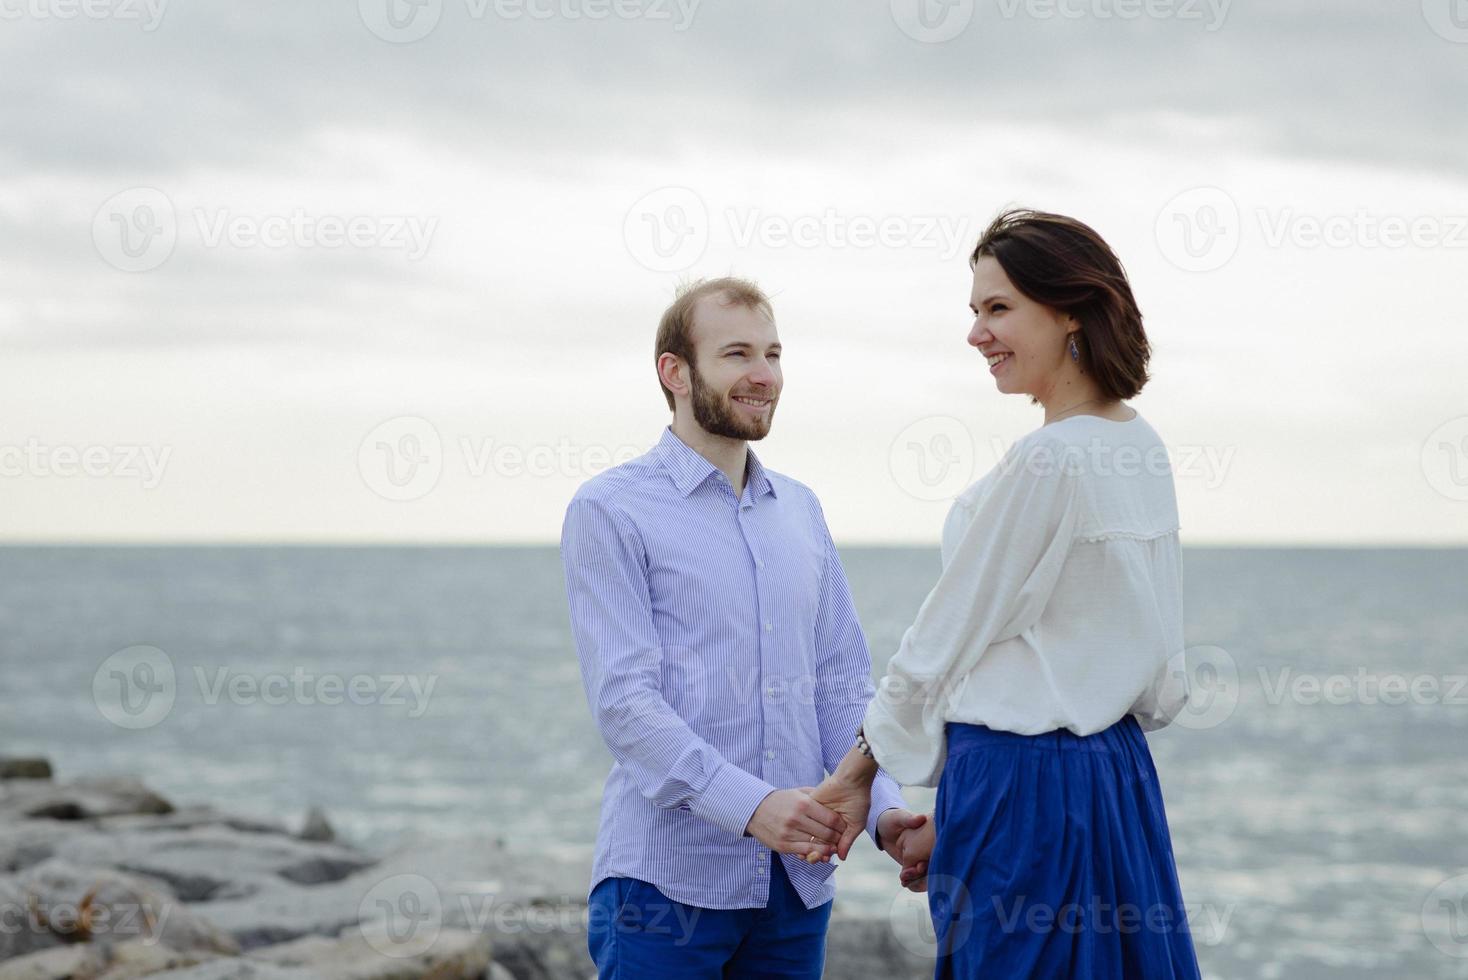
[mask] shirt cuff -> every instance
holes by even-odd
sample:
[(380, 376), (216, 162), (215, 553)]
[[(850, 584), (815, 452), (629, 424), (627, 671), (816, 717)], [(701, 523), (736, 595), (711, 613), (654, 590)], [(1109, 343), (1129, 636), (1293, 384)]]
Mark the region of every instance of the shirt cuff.
[(691, 802), (690, 809), (695, 815), (716, 825), (738, 837), (742, 837), (753, 815), (766, 796), (775, 791), (776, 787), (731, 763), (725, 762), (716, 772), (701, 794)]
[(891, 809), (909, 809), (895, 781), (880, 768), (872, 784), (871, 795), (872, 803), (868, 818), (867, 831), (880, 849), (881, 845), (878, 835), (878, 821), (883, 813)]

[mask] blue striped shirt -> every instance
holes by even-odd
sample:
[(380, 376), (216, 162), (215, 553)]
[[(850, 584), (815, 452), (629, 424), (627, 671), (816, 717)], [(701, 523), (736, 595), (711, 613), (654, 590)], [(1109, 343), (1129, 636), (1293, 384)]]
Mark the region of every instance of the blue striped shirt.
[[(744, 830), (762, 800), (774, 790), (818, 785), (848, 751), (874, 692), (869, 652), (819, 502), (809, 487), (763, 468), (750, 450), (741, 499), (723, 473), (668, 429), (650, 452), (583, 483), (566, 511), (561, 546), (573, 629), (588, 701), (614, 761), (605, 785), (591, 886), (611, 876), (649, 881), (672, 900), (710, 909), (764, 908), (769, 898), (771, 850)], [(809, 909), (833, 899), (835, 863), (809, 864), (800, 856), (779, 855), (790, 880)], [(889, 775), (878, 773), (867, 829), (875, 841), (877, 818), (888, 808), (906, 806)]]

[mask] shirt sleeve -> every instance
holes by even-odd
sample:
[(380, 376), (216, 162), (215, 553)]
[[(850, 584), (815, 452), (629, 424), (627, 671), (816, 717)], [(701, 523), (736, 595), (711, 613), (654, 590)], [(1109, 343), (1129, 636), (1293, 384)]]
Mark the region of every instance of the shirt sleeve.
[[(818, 501), (812, 496), (815, 518), (818, 524), (825, 554), (824, 568), (815, 627), (816, 675), (814, 689), (824, 769), (831, 773), (855, 744), (856, 732), (874, 693), (870, 652), (858, 620), (846, 577)], [(882, 813), (891, 808), (908, 808), (894, 779), (880, 768), (873, 783), (867, 830), (880, 847), (876, 825)]]
[(669, 702), (662, 687), (667, 658), (675, 652), (662, 646), (654, 624), (640, 536), (627, 518), (602, 501), (578, 496), (569, 506), (563, 527), (561, 547), (571, 619), (586, 695), (605, 744), (645, 797), (662, 809), (681, 807), (739, 837), (761, 802), (776, 787), (726, 760), (716, 749), (694, 733)]
[(1079, 509), (1080, 477), (1061, 444), (1053, 440), (1019, 441), (1003, 458), (975, 503), (973, 516), (941, 574), (905, 634), (866, 713), (865, 732), (878, 760), (904, 785), (935, 786), (946, 758), (945, 726), (951, 698), (991, 644), (1017, 636), (1037, 623), (1057, 582), (1075, 534)]

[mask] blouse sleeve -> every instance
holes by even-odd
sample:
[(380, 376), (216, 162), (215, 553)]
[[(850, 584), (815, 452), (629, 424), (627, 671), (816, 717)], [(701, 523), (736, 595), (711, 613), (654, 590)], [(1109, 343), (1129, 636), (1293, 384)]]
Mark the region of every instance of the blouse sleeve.
[(1018, 443), (1004, 456), (983, 493), (974, 503), (974, 515), (932, 591), (928, 594), (890, 663), (865, 714), (864, 730), (879, 764), (903, 785), (935, 786), (947, 755), (944, 730), (948, 700), (990, 645), (1016, 636), (1037, 623), (1052, 593), (1071, 546), (1078, 520), (1080, 476), (1063, 462), (1064, 453), (1057, 442)]

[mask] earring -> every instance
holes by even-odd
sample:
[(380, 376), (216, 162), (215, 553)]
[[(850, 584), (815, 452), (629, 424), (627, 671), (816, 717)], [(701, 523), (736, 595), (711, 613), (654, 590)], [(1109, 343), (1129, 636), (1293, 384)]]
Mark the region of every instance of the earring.
[(1078, 361), (1079, 359), (1079, 354), (1074, 334), (1071, 334), (1069, 340), (1069, 352), (1073, 360)]

